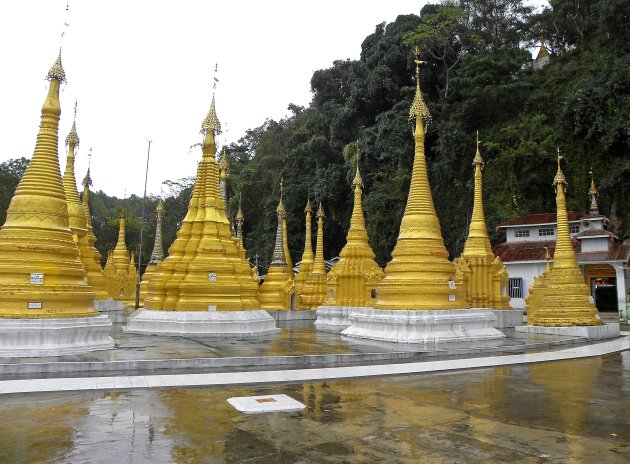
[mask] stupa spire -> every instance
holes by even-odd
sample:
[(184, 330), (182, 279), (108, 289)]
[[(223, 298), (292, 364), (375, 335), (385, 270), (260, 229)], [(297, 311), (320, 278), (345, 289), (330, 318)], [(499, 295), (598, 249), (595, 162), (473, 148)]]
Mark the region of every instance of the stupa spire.
[(125, 236), (126, 232), (126, 214), (124, 208), (120, 210), (119, 219), (119, 227), (117, 243), (113, 251), (112, 260), (117, 270), (128, 268), (130, 259), (128, 250), (126, 244), (126, 240)]
[(465, 275), (467, 286), (467, 300), (472, 308), (509, 309), (509, 298), (506, 291), (508, 276), (506, 269), (500, 259), (493, 254), (487, 231), (483, 205), (482, 182), (482, 171), (484, 164), (480, 149), (480, 139), (477, 131), (476, 142), (476, 152), (473, 160), (474, 172), (474, 197), (473, 210), (467, 238), (462, 255), (457, 261), (460, 272)]
[(317, 231), (316, 248), (312, 271), (302, 287), (300, 297), (302, 304), (308, 309), (315, 309), (322, 304), (326, 297), (326, 271), (324, 259), (324, 249), (323, 225), (325, 216), (322, 202), (320, 200), (316, 216), (317, 218)]
[(591, 182), (588, 193), (590, 200), (589, 215), (599, 215), (598, 201), (599, 193), (595, 185), (593, 171), (592, 166), (589, 172), (591, 178)]
[(217, 161), (215, 137), (222, 129), (217, 115), (214, 92), (210, 108), (201, 125), (201, 131), (204, 136), (202, 147), (202, 157), (199, 163), (192, 195), (186, 215), (169, 250), (169, 256), (158, 265), (155, 276), (149, 283), (145, 304), (147, 310), (207, 311), (210, 306), (218, 311), (248, 310), (258, 308), (257, 293), (258, 281), (245, 257), (243, 248), (232, 236), (232, 229), (225, 211), (225, 204), (220, 188), (219, 165)]
[(448, 259), (448, 255), (442, 238), (439, 220), (436, 214), (429, 185), (425, 155), (425, 125), (430, 119), (430, 114), (421, 92), (419, 67), (423, 62), (416, 58), (416, 92), (409, 114), (411, 119), (415, 118), (415, 152), (409, 193), (396, 245), (392, 253), (392, 258), (385, 270), (385, 278), (381, 281), (377, 290), (378, 298), (374, 308), (381, 309), (408, 309), (425, 310), (458, 309), (467, 307), (463, 277), (456, 274), (456, 268)]
[(555, 246), (553, 267), (537, 280), (534, 296), (530, 290), (530, 298), (526, 299), (528, 319), (528, 325), (555, 326), (601, 325), (602, 321), (591, 298), (589, 286), (584, 282), (583, 277), (577, 263), (576, 255), (571, 240), (566, 205), (565, 193), (567, 186), (566, 178), (561, 168), (561, 161), (562, 157), (558, 148), (557, 155), (557, 170), (553, 183), (556, 193), (557, 219), (556, 248)]
[(327, 278), (328, 296), (324, 304), (328, 306), (355, 307), (367, 307), (373, 304), (372, 292), (385, 274), (374, 260), (375, 255), (369, 244), (367, 231), (362, 206), (362, 193), (363, 183), (359, 166), (360, 154), (357, 141), (357, 156), (356, 171), (352, 184), (354, 192), (354, 202), (346, 244), (340, 253), (340, 259), (329, 273)]
[(162, 234), (162, 219), (165, 212), (165, 208), (162, 198), (160, 198), (155, 210), (156, 216), (156, 226), (154, 246), (148, 263), (142, 276), (140, 287), (139, 303), (142, 307), (144, 304), (144, 300), (146, 296), (148, 287), (148, 283), (153, 276), (154, 275), (157, 264), (161, 262), (164, 258)]
[(307, 203), (304, 211), (305, 213), (305, 236), (304, 249), (299, 267), (299, 271), (295, 277), (295, 283), (298, 293), (300, 293), (304, 284), (308, 279), (313, 268), (314, 256), (312, 242), (312, 208), (310, 198), (307, 198)]
[(58, 156), (58, 132), (61, 109), (59, 98), (60, 84), (66, 80), (60, 53), (47, 75), (49, 88), (41, 110), (41, 121), (33, 155), (8, 207), (6, 220), (0, 231), (0, 285), (3, 290), (0, 294), (0, 318), (48, 318), (97, 316), (97, 312), (93, 309), (94, 291), (85, 279), (86, 273), (79, 256), (79, 251), (69, 226), (68, 206), (61, 175)]
[(282, 218), (283, 240), (283, 246), (285, 258), (287, 265), (287, 271), (292, 279), (294, 276), (293, 265), (288, 244), (288, 236), (287, 217), (286, 208), (284, 202), (284, 194), (283, 179), (281, 179), (281, 190)]
[(281, 182), (281, 194), (279, 203), (276, 209), (277, 217), (277, 226), (275, 242), (271, 263), (272, 265), (287, 266), (284, 250), (283, 219), (286, 213), (282, 197), (282, 180)]
[(239, 191), (239, 197), (238, 210), (235, 218), (236, 226), (236, 238), (242, 240), (242, 228), (244, 220), (244, 216), (241, 205), (241, 194)]

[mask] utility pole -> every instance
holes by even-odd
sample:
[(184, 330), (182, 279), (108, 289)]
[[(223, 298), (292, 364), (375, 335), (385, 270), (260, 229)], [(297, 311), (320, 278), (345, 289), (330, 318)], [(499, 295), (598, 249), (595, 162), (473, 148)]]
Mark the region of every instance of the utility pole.
[(145, 178), (143, 199), (142, 204), (141, 224), (140, 233), (140, 241), (139, 245), (138, 262), (136, 290), (135, 309), (139, 309), (140, 303), (140, 292), (141, 278), (142, 256), (143, 232), (145, 216), (146, 191), (147, 187), (148, 173), (150, 154), (151, 145), (153, 141), (148, 139), (146, 139), (148, 143), (147, 158), (145, 173)]

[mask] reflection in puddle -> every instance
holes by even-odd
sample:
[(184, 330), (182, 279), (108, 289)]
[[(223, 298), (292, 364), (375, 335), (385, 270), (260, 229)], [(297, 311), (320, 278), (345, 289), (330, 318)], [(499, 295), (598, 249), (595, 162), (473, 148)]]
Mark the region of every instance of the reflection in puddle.
[[(69, 462), (112, 463), (123, 462), (228, 463), (255, 462), (265, 463), (420, 462), (540, 462), (551, 459), (566, 462), (629, 462), (630, 442), (627, 429), (630, 406), (627, 400), (629, 352), (600, 358), (473, 370), (464, 372), (238, 388), (141, 390), (120, 393), (36, 394), (0, 398), (0, 462)], [(246, 415), (238, 412), (225, 401), (232, 396), (266, 395), (283, 393), (307, 405), (303, 412)]]

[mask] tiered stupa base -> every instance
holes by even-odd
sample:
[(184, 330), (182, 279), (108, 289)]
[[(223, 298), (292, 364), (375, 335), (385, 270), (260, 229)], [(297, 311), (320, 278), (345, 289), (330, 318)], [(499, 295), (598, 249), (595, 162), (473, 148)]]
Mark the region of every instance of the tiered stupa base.
[(620, 337), (620, 328), (619, 323), (607, 323), (602, 325), (590, 326), (557, 326), (553, 327), (541, 326), (532, 326), (528, 325), (516, 327), (515, 331), (519, 333), (523, 333), (547, 335), (555, 335), (581, 337), (592, 340), (600, 340)]
[(349, 314), (350, 326), (340, 333), (345, 336), (397, 343), (430, 344), (449, 342), (471, 342), (489, 340), (497, 340), (505, 338), (504, 334), (495, 328), (496, 318), (491, 311), (480, 309), (442, 310), (377, 310), (370, 308), (358, 308)]
[(93, 351), (114, 349), (114, 345), (110, 335), (112, 323), (106, 314), (93, 317), (69, 318), (13, 319), (0, 319), (0, 357), (37, 357), (70, 355)]
[(213, 337), (217, 338), (254, 337), (279, 333), (280, 329), (276, 327), (275, 319), (265, 310), (231, 311), (169, 311), (140, 309), (132, 314), (127, 321), (127, 325), (123, 330), (128, 333), (155, 335)]
[(94, 307), (97, 311), (102, 312), (108, 313), (114, 311), (123, 311), (125, 305), (123, 301), (117, 301), (110, 297), (106, 300), (94, 300)]

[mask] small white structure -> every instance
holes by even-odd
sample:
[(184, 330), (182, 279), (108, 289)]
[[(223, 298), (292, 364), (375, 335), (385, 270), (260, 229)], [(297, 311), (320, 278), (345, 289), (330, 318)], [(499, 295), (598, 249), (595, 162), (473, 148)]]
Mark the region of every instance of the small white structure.
[[(630, 245), (623, 245), (614, 234), (608, 231), (609, 220), (604, 216), (574, 212), (568, 212), (570, 231), (577, 256), (577, 260), (586, 281), (590, 285), (592, 297), (600, 311), (619, 311), (622, 320), (627, 321), (626, 307), (627, 299), (627, 290), (630, 286)], [(546, 264), (546, 248), (553, 257), (557, 230), (555, 213), (544, 213), (523, 216), (497, 225), (497, 230), (505, 230), (507, 241), (492, 248), (494, 253), (501, 258), (507, 269), (510, 278), (508, 289), (511, 299), (510, 303), (513, 308), (525, 309), (525, 298), (536, 277), (544, 272)]]
[(275, 395), (258, 396), (240, 397), (232, 397), (227, 400), (234, 408), (246, 414), (250, 414), (270, 412), (285, 412), (300, 411), (304, 409), (305, 405), (284, 394), (279, 394)]

